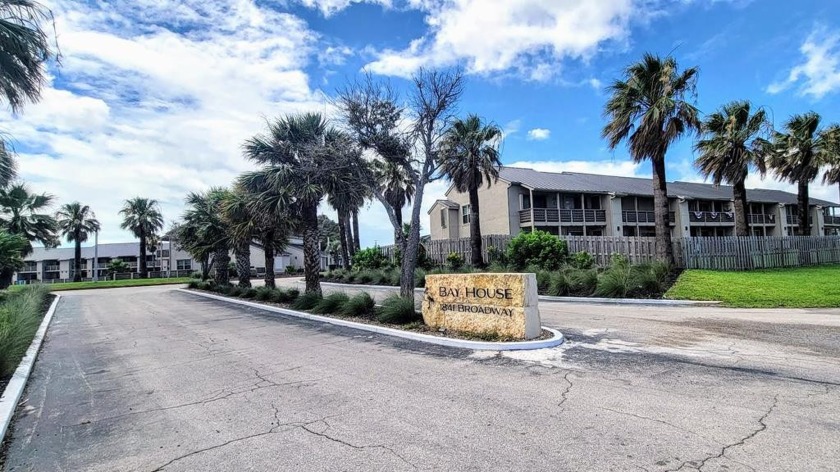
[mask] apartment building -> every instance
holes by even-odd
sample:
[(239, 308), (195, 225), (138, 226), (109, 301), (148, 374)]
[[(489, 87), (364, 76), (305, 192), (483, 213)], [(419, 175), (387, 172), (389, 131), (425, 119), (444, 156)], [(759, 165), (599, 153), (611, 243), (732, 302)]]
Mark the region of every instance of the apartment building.
[[(498, 182), (479, 189), (482, 234), (517, 234), (522, 231), (540, 230), (559, 235), (624, 236), (654, 236), (654, 213), (652, 184), (651, 179), (567, 172), (555, 173), (502, 166)], [(735, 234), (735, 217), (732, 187), (700, 183), (672, 182), (668, 184), (669, 218), (673, 237), (694, 236), (730, 236)], [(797, 195), (773, 189), (747, 189), (748, 218), (751, 234), (762, 236), (786, 236), (798, 234)], [(445, 199), (436, 201), (429, 210), (431, 240), (469, 238), (470, 207), (468, 195), (449, 187)], [(840, 204), (811, 198), (809, 212), (812, 226), (811, 235), (840, 235)]]
[[(24, 267), (16, 273), (13, 279), (18, 283), (49, 282), (67, 281), (74, 276), (74, 247), (51, 248), (35, 247), (30, 255), (26, 257)], [(96, 270), (98, 278), (103, 279), (107, 274), (107, 266), (112, 261), (118, 259), (126, 263), (132, 272), (139, 272), (139, 242), (101, 244), (82, 248), (81, 261), (82, 278), (89, 280), (93, 278)], [(152, 276), (164, 276), (170, 275), (187, 276), (192, 272), (200, 269), (200, 263), (192, 258), (190, 254), (167, 241), (162, 241), (156, 251), (146, 253), (147, 267)], [(292, 238), (284, 252), (275, 256), (275, 272), (284, 273), (287, 267), (303, 267), (303, 258), (302, 239)], [(251, 247), (251, 266), (254, 273), (261, 275), (265, 273), (265, 256), (262, 247), (254, 243)]]

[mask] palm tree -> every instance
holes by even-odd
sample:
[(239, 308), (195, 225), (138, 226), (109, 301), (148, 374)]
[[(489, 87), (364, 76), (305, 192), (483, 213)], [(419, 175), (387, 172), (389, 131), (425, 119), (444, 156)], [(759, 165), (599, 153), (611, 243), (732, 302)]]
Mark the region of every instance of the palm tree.
[(229, 285), (229, 274), (228, 269), (230, 261), (229, 252), (232, 239), (230, 231), (223, 216), (223, 207), (225, 202), (229, 197), (229, 191), (219, 187), (214, 187), (205, 192), (199, 193), (192, 192), (186, 197), (187, 209), (183, 215), (184, 225), (187, 229), (180, 232), (186, 239), (184, 243), (190, 253), (200, 256), (207, 256), (212, 255), (212, 264), (214, 271), (214, 279), (218, 285)]
[[(46, 247), (56, 247), (59, 242), (57, 235), (57, 223), (53, 216), (47, 212), (55, 199), (52, 195), (31, 193), (25, 184), (19, 183), (6, 188), (0, 189), (0, 228), (10, 234), (22, 237), (27, 241), (22, 256), (26, 256), (32, 252), (32, 242), (37, 242)], [(0, 286), (8, 286), (11, 282), (13, 272), (4, 269), (0, 274)]]
[(231, 241), (236, 259), (236, 270), (240, 287), (251, 287), (250, 276), (250, 248), (253, 240), (256, 218), (260, 215), (254, 215), (250, 210), (250, 196), (244, 188), (238, 186), (228, 193), (222, 204), (222, 214), (230, 234)]
[[(81, 243), (87, 241), (90, 234), (100, 230), (100, 223), (95, 217), (94, 213), (89, 206), (80, 204), (79, 202), (72, 202), (74, 203), (64, 204), (56, 214), (57, 223), (62, 236), (66, 237), (67, 241), (75, 243), (73, 281), (77, 282), (81, 281)], [(96, 270), (96, 261), (90, 270)]]
[(284, 116), (269, 124), (268, 133), (251, 138), (243, 145), (246, 158), (264, 166), (259, 172), (248, 175), (248, 179), (257, 179), (263, 181), (277, 193), (282, 207), (295, 209), (302, 225), (306, 292), (320, 293), (320, 256), (317, 213), (319, 203), (326, 194), (326, 185), (333, 177), (341, 164), (336, 164), (328, 136), (334, 134), (320, 114), (313, 113)]
[(809, 202), (809, 184), (817, 178), (822, 167), (833, 163), (837, 158), (838, 152), (837, 137), (840, 133), (840, 127), (834, 125), (820, 129), (821, 116), (813, 111), (804, 114), (794, 115), (784, 124), (784, 132), (775, 132), (773, 138), (773, 147), (768, 160), (768, 164), (780, 179), (798, 185), (798, 229), (800, 235), (810, 235)]
[(756, 168), (763, 178), (766, 172), (765, 159), (770, 143), (761, 136), (771, 128), (764, 111), (761, 107), (751, 114), (751, 104), (747, 101), (735, 101), (723, 106), (719, 111), (708, 116), (702, 126), (703, 137), (694, 146), (696, 151), (700, 153), (695, 162), (701, 174), (706, 178), (711, 177), (715, 185), (719, 185), (724, 181), (732, 185), (736, 218), (736, 236), (747, 236), (749, 232), (748, 208), (745, 184), (750, 168)]
[(135, 198), (124, 201), (124, 206), (119, 212), (123, 217), (121, 228), (131, 231), (140, 241), (139, 268), (141, 278), (146, 278), (148, 275), (146, 255), (147, 257), (147, 245), (149, 238), (163, 228), (164, 222), (157, 200), (140, 197)]
[(6, 99), (14, 112), (18, 112), (27, 101), (35, 102), (39, 100), (42, 87), (45, 82), (44, 63), (54, 55), (50, 38), (41, 27), (43, 22), (52, 20), (52, 13), (41, 4), (33, 0), (0, 0), (0, 29), (3, 33), (0, 38), (0, 92)]
[[(411, 202), (414, 194), (414, 179), (406, 172), (404, 167), (387, 160), (376, 160), (374, 163), (374, 170), (376, 175), (376, 179), (379, 184), (385, 199), (393, 209), (397, 222), (397, 227), (402, 228), (403, 224), (403, 218), (402, 209)], [(394, 244), (402, 250), (403, 249), (405, 239), (401, 233), (395, 229), (395, 240)]]
[(441, 170), (459, 192), (468, 192), (470, 205), (470, 222), (471, 264), (475, 267), (484, 267), (482, 252), (482, 237), (480, 227), (480, 211), (478, 191), (485, 183), (491, 185), (498, 179), (500, 163), (498, 144), (503, 131), (493, 124), (485, 125), (477, 115), (469, 115), (465, 120), (455, 120), (444, 136), (441, 154)]
[(601, 134), (607, 139), (610, 149), (614, 149), (626, 139), (631, 157), (637, 162), (650, 160), (652, 165), (657, 259), (670, 264), (674, 262), (668, 218), (669, 210), (665, 170), (665, 157), (669, 146), (687, 133), (699, 131), (700, 121), (696, 107), (686, 101), (686, 95), (693, 95), (699, 70), (693, 67), (680, 71), (674, 58), (670, 56), (663, 58), (647, 53), (641, 61), (626, 67), (623, 80), (617, 80), (610, 86), (611, 96), (605, 106), (604, 115), (609, 120)]

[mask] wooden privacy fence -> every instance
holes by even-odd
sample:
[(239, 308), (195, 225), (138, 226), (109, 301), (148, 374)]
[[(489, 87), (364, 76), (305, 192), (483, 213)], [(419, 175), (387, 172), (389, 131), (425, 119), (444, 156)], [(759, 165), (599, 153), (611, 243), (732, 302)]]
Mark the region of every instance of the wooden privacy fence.
[[(694, 237), (676, 238), (672, 240), (676, 266), (688, 269), (737, 270), (807, 266), (823, 264), (840, 263), (840, 236), (815, 237), (811, 236), (792, 236), (788, 237)], [(583, 236), (560, 236), (567, 242), (569, 253), (585, 251), (593, 256), (598, 266), (609, 266), (612, 254), (625, 255), (633, 264), (655, 261), (655, 237)], [(432, 240), (423, 243), (428, 258), (436, 264), (445, 265), (449, 253), (459, 253), (468, 264), (471, 254), (470, 240), (466, 238), (458, 240)], [(501, 252), (505, 251), (512, 237), (507, 235), (484, 235), (483, 240), (483, 256), (485, 261), (492, 262)], [(384, 246), (379, 249), (392, 262), (398, 263), (394, 246)]]
[(808, 266), (823, 264), (840, 263), (840, 237), (836, 236), (817, 237), (809, 236), (792, 236), (788, 237), (705, 237), (681, 238), (674, 240), (675, 256), (679, 266), (689, 269), (744, 270), (771, 268)]

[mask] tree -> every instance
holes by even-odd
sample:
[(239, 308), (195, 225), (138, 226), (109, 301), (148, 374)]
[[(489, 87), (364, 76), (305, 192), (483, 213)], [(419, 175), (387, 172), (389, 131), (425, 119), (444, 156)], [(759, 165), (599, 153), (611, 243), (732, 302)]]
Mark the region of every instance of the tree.
[(406, 172), (405, 168), (389, 161), (378, 160), (373, 163), (377, 183), (384, 198), (393, 209), (397, 225), (394, 230), (394, 244), (402, 250), (401, 241), (405, 241), (405, 233), (397, 229), (403, 227), (403, 216), (402, 211), (405, 206), (410, 203), (414, 193), (414, 182), (410, 175)]
[(326, 248), (328, 244), (333, 241), (339, 241), (339, 224), (335, 221), (325, 215), (318, 215), (319, 239), (319, 244), (321, 248)]
[(130, 266), (124, 261), (120, 259), (113, 259), (108, 262), (107, 267), (107, 271), (108, 275), (113, 275), (130, 272)]
[(252, 214), (250, 204), (250, 196), (245, 189), (237, 185), (227, 196), (222, 203), (222, 213), (224, 221), (228, 229), (236, 260), (236, 269), (239, 287), (251, 287), (250, 276), (251, 259), (250, 249), (254, 236), (254, 223), (258, 215)]
[(465, 120), (455, 120), (443, 139), (441, 157), (441, 170), (459, 192), (469, 193), (470, 214), (471, 264), (475, 267), (484, 267), (482, 252), (482, 237), (480, 227), (480, 209), (478, 190), (487, 182), (489, 186), (498, 179), (500, 163), (498, 145), (503, 131), (495, 125), (483, 123), (477, 115), (469, 115)]
[(4, 231), (0, 231), (0, 273), (10, 275), (8, 278), (3, 277), (0, 281), (0, 289), (6, 289), (11, 284), (11, 274), (23, 268), (24, 264), (24, 255), (30, 248), (29, 242), (23, 237), (19, 235), (14, 235)]
[[(66, 237), (67, 241), (75, 243), (73, 281), (77, 282), (81, 281), (81, 243), (86, 242), (90, 234), (100, 231), (100, 223), (96, 218), (94, 213), (89, 206), (80, 204), (79, 202), (73, 202), (62, 206), (56, 214), (57, 224), (62, 236)], [(95, 263), (91, 270), (96, 270)]]
[(0, 91), (14, 112), (18, 112), (27, 101), (36, 103), (40, 98), (41, 90), (45, 82), (45, 72), (44, 65), (54, 54), (50, 38), (40, 26), (46, 21), (52, 21), (52, 13), (40, 3), (32, 0), (0, 0), (0, 55), (2, 62), (0, 69)]
[(610, 149), (614, 149), (623, 141), (627, 141), (631, 158), (637, 162), (649, 160), (652, 165), (657, 259), (671, 265), (674, 261), (668, 217), (669, 208), (665, 170), (665, 157), (669, 146), (687, 133), (697, 132), (700, 128), (697, 108), (686, 100), (687, 95), (694, 96), (698, 70), (693, 67), (680, 71), (675, 59), (670, 56), (663, 58), (647, 53), (641, 61), (626, 67), (623, 80), (617, 80), (609, 88), (611, 95), (605, 106), (604, 115), (608, 121), (602, 132), (603, 137), (607, 139)]
[[(32, 242), (40, 243), (45, 247), (56, 247), (59, 242), (56, 232), (57, 224), (53, 216), (47, 212), (52, 204), (55, 197), (47, 194), (33, 194), (23, 183), (0, 189), (0, 229), (10, 234), (19, 236), (28, 241), (22, 254), (24, 257), (32, 252)], [(11, 284), (13, 271), (1, 271), (0, 276), (0, 286), (7, 286)]]
[(214, 279), (218, 285), (229, 285), (229, 268), (230, 260), (229, 253), (232, 239), (230, 230), (223, 217), (224, 213), (223, 206), (225, 202), (229, 197), (230, 191), (220, 187), (213, 187), (202, 193), (191, 192), (186, 198), (187, 208), (183, 214), (184, 225), (190, 230), (181, 234), (187, 238), (186, 245), (189, 252), (202, 256), (212, 256), (212, 266), (214, 270)]
[(705, 178), (711, 177), (716, 186), (725, 181), (733, 186), (733, 191), (736, 219), (736, 236), (745, 236), (749, 235), (748, 208), (745, 181), (751, 168), (756, 169), (763, 177), (766, 172), (765, 158), (769, 150), (769, 142), (761, 136), (770, 131), (770, 124), (762, 107), (751, 114), (751, 104), (747, 101), (736, 101), (725, 105), (718, 111), (708, 116), (702, 124), (702, 137), (694, 146), (699, 155), (694, 163)]
[(261, 170), (247, 175), (247, 180), (263, 181), (278, 197), (278, 207), (290, 208), (299, 219), (303, 235), (304, 265), (306, 292), (321, 293), (320, 280), (320, 257), (317, 213), (318, 205), (327, 194), (328, 187), (349, 166), (361, 167), (360, 162), (350, 162), (344, 158), (347, 150), (342, 147), (352, 143), (344, 135), (331, 128), (319, 113), (305, 113), (285, 116), (269, 124), (268, 133), (251, 138), (245, 144), (245, 154), (248, 159), (264, 166)]
[(148, 277), (147, 260), (148, 244), (149, 238), (154, 236), (157, 232), (163, 228), (164, 222), (157, 200), (140, 197), (135, 197), (124, 202), (123, 208), (119, 212), (123, 217), (121, 228), (132, 232), (134, 236), (138, 238), (140, 242), (139, 255), (139, 270), (141, 279)]
[(768, 164), (775, 172), (778, 178), (798, 186), (798, 227), (800, 235), (810, 235), (809, 194), (809, 184), (817, 178), (822, 167), (836, 162), (838, 153), (838, 135), (840, 135), (840, 127), (834, 125), (824, 128), (820, 128), (821, 116), (813, 111), (804, 114), (794, 115), (784, 124), (784, 132), (774, 132), (772, 150), (769, 155)]

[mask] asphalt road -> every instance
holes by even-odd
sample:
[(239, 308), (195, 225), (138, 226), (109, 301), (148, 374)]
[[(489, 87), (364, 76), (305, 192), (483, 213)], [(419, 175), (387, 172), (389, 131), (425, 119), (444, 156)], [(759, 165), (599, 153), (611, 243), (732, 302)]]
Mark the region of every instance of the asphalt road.
[(556, 349), (508, 354), (454, 350), (292, 319), (156, 287), (67, 293), (61, 302), (15, 421), (5, 463), (6, 470), (165, 471), (184, 470), (699, 470), (707, 471), (838, 470), (840, 452), (840, 311), (746, 311), (706, 308), (619, 307), (602, 305), (542, 304), (543, 324), (563, 330), (570, 342)]

